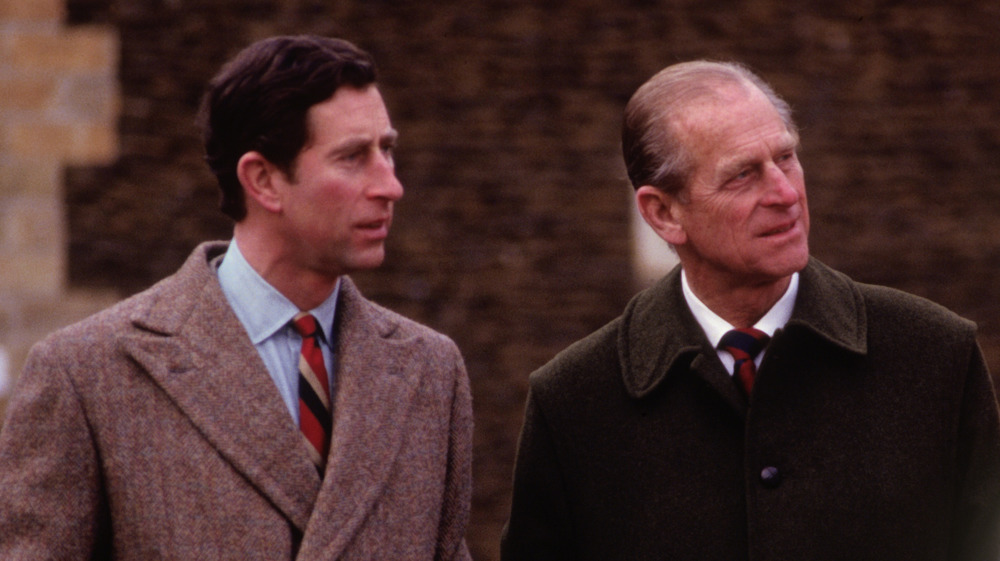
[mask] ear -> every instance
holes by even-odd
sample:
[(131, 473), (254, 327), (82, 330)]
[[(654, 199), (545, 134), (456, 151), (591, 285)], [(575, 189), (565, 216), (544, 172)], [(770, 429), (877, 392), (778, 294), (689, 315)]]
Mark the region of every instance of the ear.
[(244, 154), (237, 163), (237, 176), (242, 186), (248, 203), (253, 202), (271, 212), (281, 212), (281, 199), (278, 187), (287, 180), (282, 172), (261, 154), (255, 151), (251, 151)]
[(676, 196), (671, 195), (653, 186), (646, 185), (638, 188), (635, 194), (635, 198), (638, 209), (643, 218), (658, 235), (673, 246), (677, 246), (686, 243), (687, 236), (679, 219), (682, 211), (681, 205)]

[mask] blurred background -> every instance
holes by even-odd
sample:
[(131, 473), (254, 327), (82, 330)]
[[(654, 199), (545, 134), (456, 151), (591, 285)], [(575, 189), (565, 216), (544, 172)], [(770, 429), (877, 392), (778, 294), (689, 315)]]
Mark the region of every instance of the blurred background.
[(813, 255), (862, 281), (885, 284), (929, 297), (978, 322), (982, 344), (993, 373), (1000, 372), (1000, 29), (1000, 6), (993, 0), (910, 1), (662, 0), (437, 0), (433, 2), (362, 0), (0, 0), (0, 411), (29, 346), (46, 333), (148, 286), (176, 269), (198, 241), (229, 238), (232, 225), (217, 212), (217, 189), (204, 164), (194, 115), (205, 84), (225, 60), (256, 39), (276, 34), (317, 33), (347, 38), (373, 53), (381, 69), (381, 87), (400, 137), (396, 169), (405, 186), (383, 268), (355, 277), (368, 297), (452, 336), (464, 352), (472, 383), (476, 416), (474, 505), (468, 539), (476, 560), (495, 560), (508, 505), (511, 470), (529, 373), (571, 343), (618, 315), (630, 296), (662, 272), (665, 245), (640, 243), (645, 231), (634, 220), (618, 142), (622, 109), (636, 87), (665, 65), (698, 57), (744, 61), (775, 86), (796, 110), (811, 206)]

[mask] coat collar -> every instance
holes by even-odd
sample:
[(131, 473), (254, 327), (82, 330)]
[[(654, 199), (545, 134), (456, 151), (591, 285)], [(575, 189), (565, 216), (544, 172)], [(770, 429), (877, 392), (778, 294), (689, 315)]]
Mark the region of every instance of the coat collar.
[(301, 438), (255, 348), (227, 302), (215, 275), (213, 261), (224, 253), (226, 246), (223, 242), (200, 245), (176, 274), (156, 285), (147, 292), (146, 306), (137, 310), (131, 319), (136, 331), (122, 339), (123, 352), (135, 359), (213, 446), (300, 529), (308, 523), (320, 484), (315, 469), (302, 448)]
[[(633, 398), (641, 398), (651, 393), (673, 372), (683, 369), (695, 370), (725, 398), (741, 408), (746, 407), (727, 374), (722, 369), (716, 354), (687, 305), (682, 294), (680, 267), (676, 267), (655, 285), (637, 295), (627, 305), (618, 330), (619, 359), (626, 389)], [(793, 314), (783, 331), (799, 331), (808, 333), (850, 353), (863, 354), (867, 352), (866, 310), (859, 290), (849, 278), (811, 258), (809, 264), (800, 274), (800, 286)]]
[(857, 285), (847, 276), (828, 267), (815, 259), (810, 259), (810, 264), (801, 272), (799, 292), (792, 317), (786, 326), (785, 331), (803, 329), (833, 345), (853, 354), (863, 355), (867, 353), (867, 313), (863, 297)]
[[(337, 384), (331, 454), (323, 481), (318, 477), (297, 429), (251, 341), (225, 299), (214, 271), (213, 261), (225, 253), (226, 243), (213, 242), (200, 245), (176, 274), (148, 290), (147, 304), (131, 317), (137, 331), (123, 338), (123, 351), (137, 361), (215, 448), (303, 532), (305, 542), (322, 533), (330, 548), (345, 547), (385, 485), (408, 427), (408, 412), (419, 383), (417, 369), (406, 367), (414, 361), (412, 346), (401, 344), (396, 316), (366, 301), (348, 277), (343, 278), (336, 320), (337, 340), (336, 360)], [(316, 504), (333, 505), (318, 517), (311, 516)]]

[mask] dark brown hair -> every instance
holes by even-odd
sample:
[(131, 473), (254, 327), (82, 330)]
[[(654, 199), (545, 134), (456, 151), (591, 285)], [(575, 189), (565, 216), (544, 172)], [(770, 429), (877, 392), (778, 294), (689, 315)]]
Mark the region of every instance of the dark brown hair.
[(295, 159), (311, 138), (306, 115), (311, 107), (328, 99), (343, 85), (362, 88), (375, 83), (378, 71), (371, 56), (348, 41), (315, 36), (279, 36), (259, 41), (242, 50), (212, 79), (202, 101), (198, 120), (202, 129), (207, 163), (217, 178), (222, 193), (220, 210), (238, 222), (246, 216), (246, 205), (236, 169), (239, 159), (248, 152), (257, 151), (287, 175), (294, 176)]

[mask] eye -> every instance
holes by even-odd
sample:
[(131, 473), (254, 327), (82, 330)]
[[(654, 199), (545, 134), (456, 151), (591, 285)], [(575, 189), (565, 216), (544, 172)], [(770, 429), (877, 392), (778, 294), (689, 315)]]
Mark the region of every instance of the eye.
[(776, 162), (780, 165), (789, 163), (794, 161), (796, 157), (795, 151), (789, 151), (779, 155), (776, 159)]
[(346, 153), (343, 157), (344, 160), (348, 162), (355, 163), (363, 160), (366, 156), (367, 151), (363, 149), (358, 149)]
[(752, 179), (755, 173), (755, 169), (752, 167), (746, 167), (741, 169), (731, 177), (727, 183), (728, 188), (733, 189), (739, 188)]

